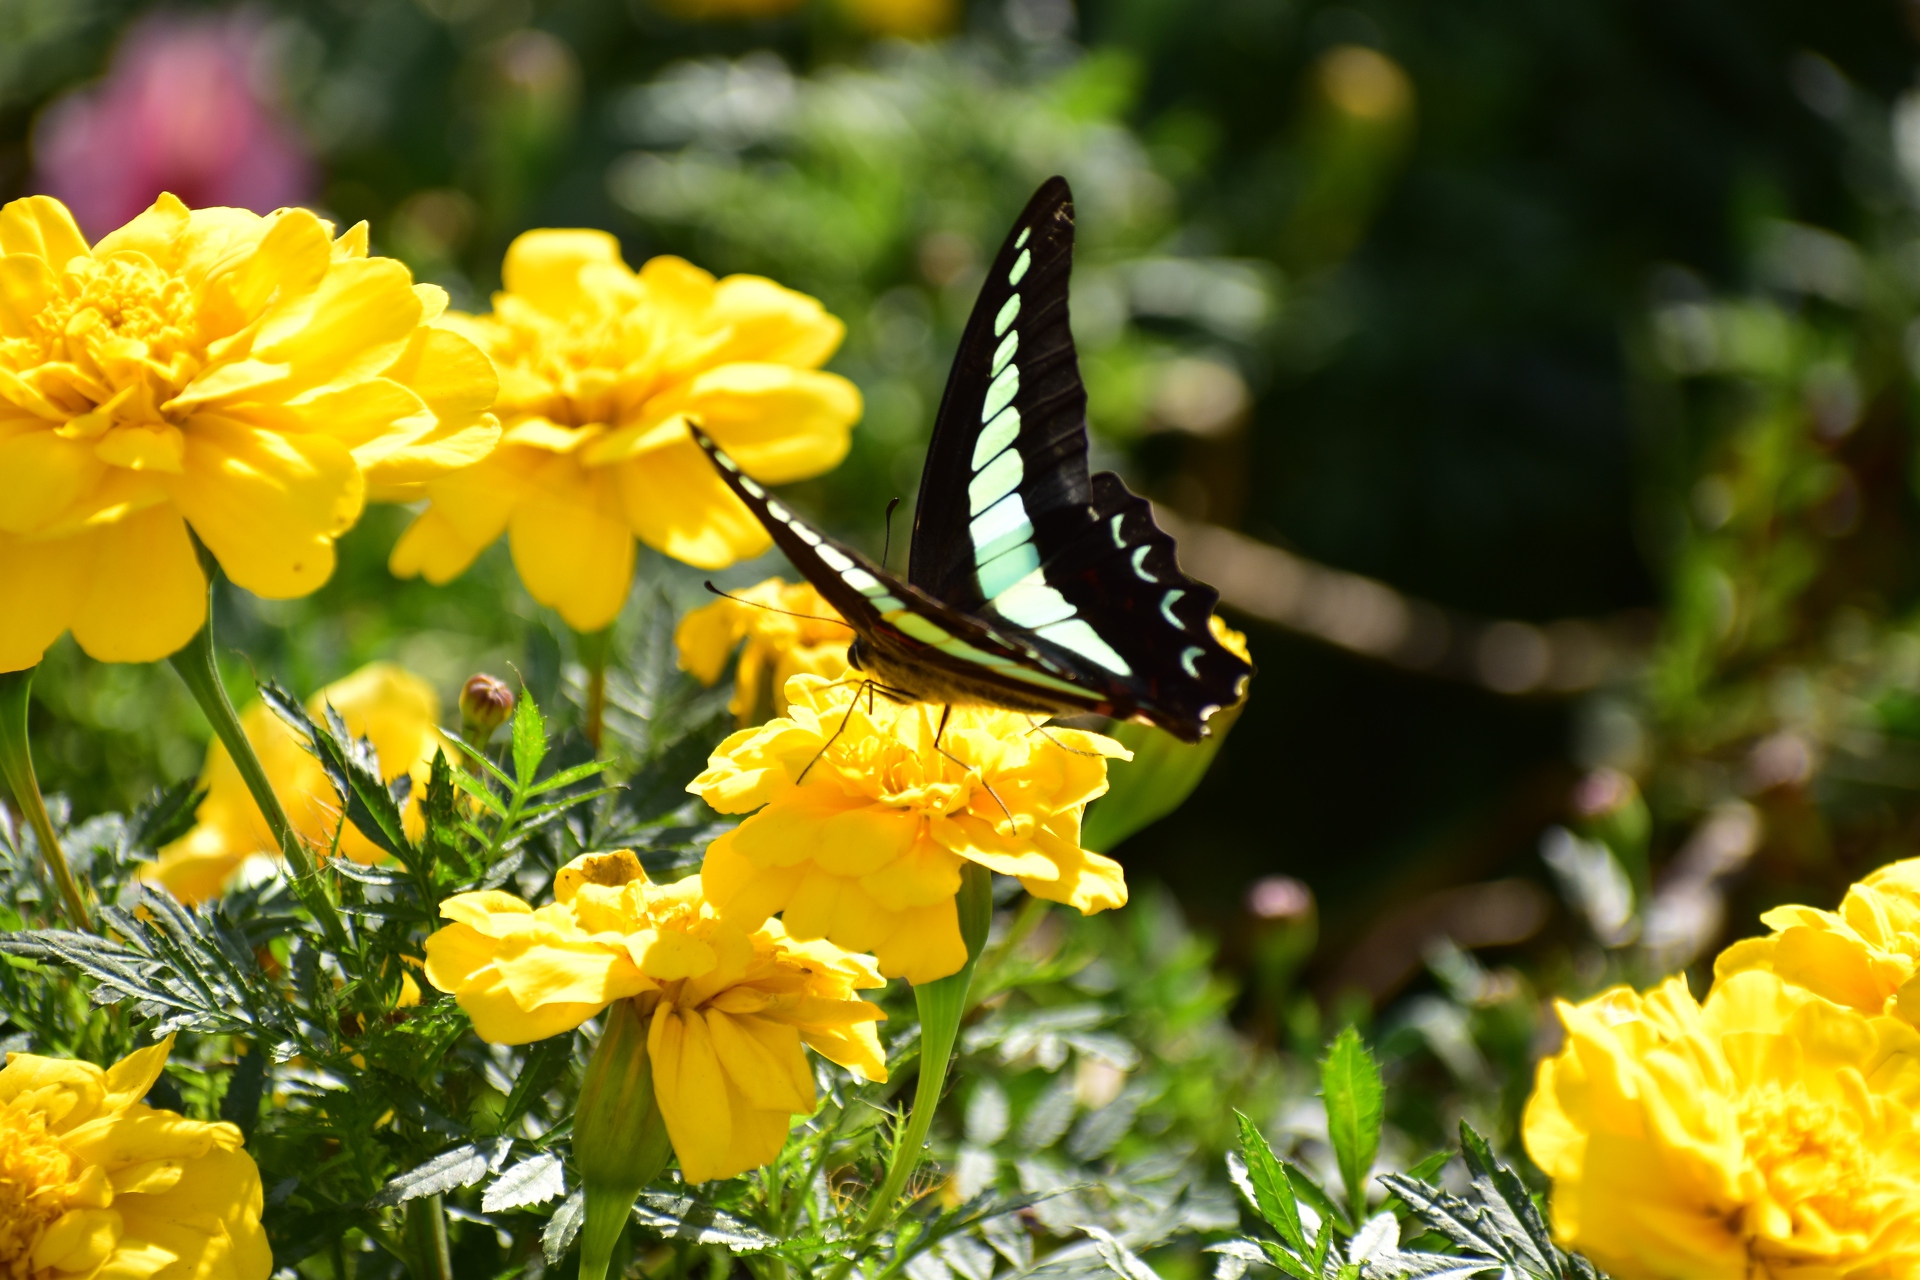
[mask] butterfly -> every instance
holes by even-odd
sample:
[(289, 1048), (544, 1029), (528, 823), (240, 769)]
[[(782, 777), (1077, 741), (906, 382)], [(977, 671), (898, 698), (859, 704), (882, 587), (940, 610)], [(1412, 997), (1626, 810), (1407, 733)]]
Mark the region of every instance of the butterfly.
[(1087, 713), (1151, 723), (1190, 743), (1205, 737), (1207, 718), (1242, 695), (1252, 667), (1216, 641), (1209, 627), (1218, 593), (1180, 572), (1172, 538), (1156, 526), (1150, 505), (1110, 472), (1088, 475), (1086, 398), (1067, 316), (1075, 212), (1067, 181), (1056, 176), (1041, 186), (1005, 239), (970, 316), (942, 400), (920, 483), (906, 580), (800, 518), (749, 476), (695, 424), (693, 436), (794, 565), (844, 617), (855, 633), (848, 658), (885, 697), (938, 704), (987, 705), (1041, 715)]

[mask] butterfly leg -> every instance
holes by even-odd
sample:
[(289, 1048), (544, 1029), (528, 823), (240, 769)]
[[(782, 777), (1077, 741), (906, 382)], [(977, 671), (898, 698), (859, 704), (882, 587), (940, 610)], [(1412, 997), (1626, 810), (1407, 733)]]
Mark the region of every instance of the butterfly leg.
[(1032, 723), (1029, 732), (1029, 736), (1034, 733), (1039, 733), (1058, 748), (1071, 754), (1087, 757), (1100, 758), (1100, 753), (1070, 747), (1048, 732), (1044, 721)]
[(987, 782), (977, 766), (970, 765), (945, 749), (940, 743), (951, 716), (952, 706), (948, 704), (943, 707), (943, 712), (936, 733), (934, 747), (937, 752), (966, 771), (974, 774), (988, 794), (1000, 808), (1011, 826), (1014, 822), (1013, 816), (1004, 802)]
[(803, 782), (811, 768), (824, 756), (845, 730), (862, 691), (870, 691), (874, 682), (870, 680), (863, 680), (850, 701), (840, 723), (815, 755), (802, 770), (796, 779), (796, 784)]

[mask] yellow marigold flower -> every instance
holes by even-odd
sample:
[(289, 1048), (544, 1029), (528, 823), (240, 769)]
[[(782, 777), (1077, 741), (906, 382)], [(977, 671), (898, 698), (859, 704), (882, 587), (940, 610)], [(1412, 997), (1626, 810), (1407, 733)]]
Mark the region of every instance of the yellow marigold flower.
[(870, 698), (855, 684), (802, 675), (787, 684), (788, 716), (726, 738), (688, 789), (723, 814), (759, 811), (709, 846), (702, 869), (709, 895), (724, 915), (752, 926), (780, 911), (790, 937), (829, 939), (847, 948), (876, 954), (882, 974), (923, 984), (957, 972), (967, 960), (955, 903), (965, 860), (1020, 879), (1030, 894), (1092, 912), (1125, 904), (1127, 892), (1120, 864), (1080, 847), (1080, 822), (1087, 802), (1106, 791), (1106, 760), (1130, 755), (1111, 739), (1075, 729), (1035, 728), (1033, 718), (999, 709), (955, 706), (936, 748), (943, 707)]
[(574, 1029), (618, 999), (634, 998), (647, 1022), (655, 1095), (687, 1182), (731, 1177), (770, 1162), (784, 1145), (792, 1115), (812, 1112), (816, 1095), (802, 1044), (871, 1081), (886, 1080), (885, 1057), (873, 1025), (885, 1015), (853, 992), (885, 984), (870, 959), (822, 942), (794, 940), (774, 921), (752, 930), (721, 918), (704, 896), (698, 875), (667, 886), (651, 884), (633, 853), (584, 854), (563, 868), (555, 882), (555, 903), (536, 909), (509, 894), (493, 890), (459, 895), (442, 902), (441, 914), (452, 922), (426, 940), (426, 976), (439, 989), (454, 994), (481, 1037), (493, 1043), (523, 1044)]
[(313, 592), (333, 571), (333, 540), (355, 522), (369, 493), (402, 495), (421, 481), (485, 455), (499, 434), (489, 407), (498, 382), (484, 355), (469, 341), (432, 323), (447, 302), (444, 290), (414, 283), (400, 262), (367, 256), (364, 223), (335, 240), (331, 225), (298, 208), (266, 216), (225, 208), (193, 210), (164, 194), (146, 212), (90, 248), (60, 202), (38, 195), (0, 207), (0, 530), (0, 671), (31, 668), (64, 630), (102, 661), (153, 661), (184, 646), (205, 620), (206, 586), (188, 529), (208, 547), (234, 581), (265, 598), (291, 598)]
[(836, 678), (848, 670), (846, 654), (853, 633), (819, 592), (808, 583), (788, 584), (776, 577), (734, 594), (740, 599), (722, 599), (687, 613), (675, 631), (679, 665), (709, 687), (720, 679), (730, 654), (745, 640), (735, 672), (735, 691), (728, 708), (743, 727), (786, 712), (785, 686), (789, 678), (800, 673)]
[(821, 474), (842, 460), (862, 402), (851, 382), (817, 370), (839, 345), (844, 327), (814, 300), (754, 276), (714, 277), (676, 257), (654, 257), (636, 273), (625, 266), (613, 236), (591, 230), (543, 230), (523, 234), (509, 248), (492, 314), (459, 321), (501, 368), (502, 446), (483, 462), (426, 486), (432, 504), (403, 535), (390, 560), (394, 573), (444, 584), (505, 530), (521, 580), (538, 602), (554, 607), (574, 629), (590, 633), (611, 624), (629, 593), (636, 539), (689, 564), (715, 569), (765, 550), (770, 539), (748, 509), (727, 489), (688, 432), (696, 420), (756, 479), (773, 485)]
[[(410, 773), (414, 789), (404, 816), (408, 835), (418, 838), (425, 831), (420, 809), (435, 752), (444, 751), (451, 762), (460, 757), (437, 729), (439, 702), (431, 687), (414, 674), (390, 663), (373, 663), (320, 690), (306, 703), (309, 714), (321, 722), (329, 703), (340, 713), (351, 733), (372, 740), (387, 781)], [(145, 878), (163, 885), (177, 897), (192, 904), (216, 896), (250, 855), (279, 856), (278, 844), (226, 748), (216, 740), (210, 746), (201, 780), (208, 793), (196, 813), (196, 826), (160, 851), (158, 860), (144, 869)], [(341, 829), (339, 801), (322, 768), (288, 726), (264, 704), (255, 703), (241, 717), (243, 727), (299, 836), (312, 850), (327, 852), (339, 830), (341, 852), (358, 863), (371, 864), (385, 855), (350, 823)]]
[(260, 1175), (234, 1124), (198, 1122), (141, 1102), (166, 1063), (171, 1037), (104, 1070), (89, 1063), (14, 1053), (0, 1072), (0, 1274), (11, 1280), (57, 1280), (93, 1277), (133, 1280), (266, 1280), (273, 1265), (260, 1217), (263, 1201)]
[(1920, 1025), (1920, 984), (1914, 981), (1920, 962), (1920, 859), (1909, 859), (1882, 866), (1848, 891), (1837, 913), (1796, 905), (1780, 906), (1760, 917), (1773, 931), (1770, 936), (1733, 943), (1716, 960), (1716, 981), (1750, 970), (1765, 970), (1826, 999), (1870, 1015), (1885, 1013)]
[(1522, 1127), (1528, 1152), (1552, 1180), (1551, 1215), (1556, 1234), (1619, 1280), (1881, 1279), (1920, 1275), (1920, 1033), (1896, 1019), (1868, 1016), (1824, 1001), (1763, 971), (1747, 971), (1719, 983), (1702, 1006), (1677, 976), (1644, 995), (1619, 987), (1583, 1004), (1558, 1006), (1568, 1039), (1559, 1054), (1541, 1064)]
[(840, 0), (841, 7), (855, 23), (874, 35), (922, 40), (945, 33), (956, 24), (960, 7), (957, 0)]

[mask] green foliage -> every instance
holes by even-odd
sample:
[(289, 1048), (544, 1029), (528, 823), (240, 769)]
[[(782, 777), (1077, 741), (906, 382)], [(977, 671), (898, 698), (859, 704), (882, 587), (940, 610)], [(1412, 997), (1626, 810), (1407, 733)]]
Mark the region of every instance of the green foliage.
[(1329, 1136), (1351, 1205), (1351, 1221), (1364, 1220), (1367, 1208), (1367, 1184), (1379, 1144), (1383, 1112), (1383, 1087), (1377, 1066), (1354, 1028), (1346, 1027), (1335, 1038), (1321, 1064), (1322, 1095), (1326, 1109)]

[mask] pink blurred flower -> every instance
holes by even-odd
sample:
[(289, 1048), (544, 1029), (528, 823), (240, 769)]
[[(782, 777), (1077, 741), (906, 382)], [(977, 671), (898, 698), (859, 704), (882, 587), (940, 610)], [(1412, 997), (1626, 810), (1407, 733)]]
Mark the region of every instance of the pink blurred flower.
[(270, 100), (262, 71), (270, 68), (265, 28), (258, 15), (243, 11), (220, 16), (153, 15), (132, 26), (106, 75), (99, 83), (67, 94), (48, 107), (37, 124), (34, 139), (37, 189), (65, 201), (89, 235), (97, 236), (134, 218), (162, 191), (171, 191), (190, 207), (235, 206), (263, 213), (304, 201), (313, 191), (315, 169), (297, 130)]

